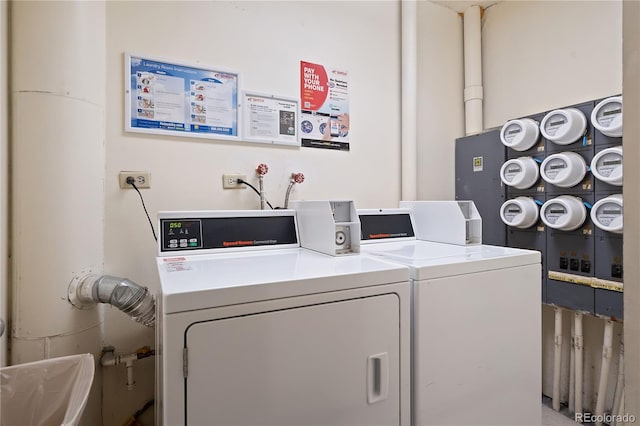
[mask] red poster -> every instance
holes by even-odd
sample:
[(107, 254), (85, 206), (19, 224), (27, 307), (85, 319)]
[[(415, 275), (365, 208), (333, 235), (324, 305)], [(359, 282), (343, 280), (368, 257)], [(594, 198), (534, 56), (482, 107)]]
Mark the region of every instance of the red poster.
[(328, 80), (325, 68), (321, 65), (301, 61), (301, 65), (300, 69), (301, 75), (301, 106), (303, 110), (316, 111), (321, 108), (327, 99), (328, 91)]

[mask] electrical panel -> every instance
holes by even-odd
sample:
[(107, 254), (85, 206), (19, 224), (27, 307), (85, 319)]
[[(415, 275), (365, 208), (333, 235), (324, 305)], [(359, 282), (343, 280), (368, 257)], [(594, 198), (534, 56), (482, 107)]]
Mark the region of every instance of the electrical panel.
[[(504, 240), (495, 244), (540, 251), (542, 255), (542, 302), (616, 319), (623, 319), (622, 197), (622, 96), (606, 98), (563, 107), (507, 121), (502, 127), (482, 134), (458, 139), (456, 143), (456, 198), (472, 200), (483, 207), (483, 223), (500, 222), (506, 229)], [(504, 200), (488, 199), (482, 192), (474, 193), (467, 189), (483, 185), (496, 187), (491, 177), (470, 173), (457, 165), (468, 160), (470, 145), (476, 150), (483, 149), (484, 158), (501, 161), (497, 171), (502, 187), (496, 193), (505, 194)], [(501, 148), (487, 142), (488, 135), (500, 135)]]

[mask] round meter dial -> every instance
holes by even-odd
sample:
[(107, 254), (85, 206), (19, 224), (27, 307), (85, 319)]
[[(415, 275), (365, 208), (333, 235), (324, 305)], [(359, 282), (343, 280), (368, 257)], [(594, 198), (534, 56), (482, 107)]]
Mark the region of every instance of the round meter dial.
[(540, 214), (543, 221), (548, 227), (564, 231), (572, 231), (582, 226), (587, 216), (586, 208), (581, 199), (573, 196), (563, 195), (550, 200), (543, 204), (541, 208)]
[(500, 172), (501, 181), (506, 185), (514, 187), (518, 189), (526, 189), (532, 187), (537, 181), (539, 177), (539, 167), (536, 161), (530, 157), (521, 157), (509, 160), (502, 165)]
[(622, 96), (611, 97), (599, 102), (593, 110), (591, 116), (591, 121), (594, 127), (604, 134), (611, 137), (622, 137), (623, 132), (622, 113)]
[(591, 163), (591, 170), (594, 176), (599, 180), (606, 183), (617, 186), (622, 186), (623, 182), (623, 150), (622, 146), (617, 146), (600, 151), (600, 152), (595, 155)]
[(539, 216), (539, 208), (533, 198), (529, 197), (517, 197), (502, 204), (500, 211), (500, 215), (502, 220), (506, 225), (522, 229), (529, 228), (537, 223)]
[(595, 225), (606, 231), (618, 234), (623, 234), (623, 201), (622, 194), (615, 194), (600, 200), (596, 202), (591, 210), (591, 218)]
[(561, 145), (568, 145), (580, 139), (585, 133), (587, 122), (585, 115), (579, 110), (575, 108), (567, 108), (555, 110), (547, 114), (543, 119), (540, 126), (540, 130), (545, 138), (554, 143)]
[(543, 179), (549, 183), (562, 188), (568, 188), (576, 185), (582, 181), (586, 174), (587, 170), (587, 165), (583, 157), (577, 153), (569, 152), (564, 152), (551, 155), (544, 160), (540, 167), (540, 172)]
[(511, 120), (504, 124), (501, 130), (500, 136), (501, 140), (504, 145), (517, 151), (524, 151), (534, 146), (538, 140), (540, 132), (537, 122), (528, 118), (522, 118), (524, 119)]

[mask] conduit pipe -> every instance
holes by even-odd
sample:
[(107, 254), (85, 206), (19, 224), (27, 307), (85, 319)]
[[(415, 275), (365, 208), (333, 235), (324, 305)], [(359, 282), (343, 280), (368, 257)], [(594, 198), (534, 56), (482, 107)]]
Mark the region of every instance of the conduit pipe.
[(571, 336), (570, 359), (570, 365), (569, 369), (570, 373), (569, 384), (569, 395), (568, 408), (570, 413), (575, 413), (575, 315), (573, 318), (571, 330)]
[(620, 343), (618, 372), (616, 385), (613, 402), (612, 413), (614, 415), (618, 414), (622, 402), (622, 398), (624, 387), (624, 344), (622, 339)]
[(401, 107), (401, 174), (401, 190), (402, 200), (412, 201), (417, 199), (417, 0), (402, 0), (401, 5), (401, 92), (402, 96)]
[(464, 69), (465, 85), (464, 92), (465, 114), (465, 129), (466, 135), (476, 134), (482, 132), (483, 128), (483, 96), (482, 73), (481, 40), (481, 9), (477, 4), (466, 9), (464, 13), (463, 23), (464, 39)]
[(560, 411), (560, 376), (561, 364), (562, 342), (562, 319), (563, 309), (558, 307), (554, 308), (555, 314), (554, 349), (554, 359), (553, 382), (552, 406), (555, 411)]
[(583, 413), (583, 350), (584, 346), (583, 339), (583, 314), (579, 312), (575, 312), (574, 316), (575, 330), (574, 344), (575, 358), (575, 389), (574, 393), (575, 401), (574, 405), (575, 413)]
[(117, 308), (139, 323), (151, 328), (155, 327), (155, 301), (153, 296), (146, 287), (141, 286), (125, 278), (103, 275), (89, 274), (72, 281), (69, 286), (69, 302), (80, 309), (95, 305), (97, 303), (107, 303)]
[(602, 426), (603, 422), (602, 420), (604, 415), (607, 387), (611, 361), (613, 333), (613, 321), (606, 319), (605, 324), (602, 354), (602, 361), (596, 406), (596, 419), (600, 420), (596, 422), (596, 426)]

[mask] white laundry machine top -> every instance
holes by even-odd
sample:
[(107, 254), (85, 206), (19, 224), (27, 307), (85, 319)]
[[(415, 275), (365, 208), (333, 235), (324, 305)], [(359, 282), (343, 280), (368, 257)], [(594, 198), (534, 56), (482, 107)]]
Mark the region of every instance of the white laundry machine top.
[[(334, 257), (298, 247), (299, 243), (295, 226), (295, 212), (291, 210), (261, 211), (159, 212), (160, 226), (159, 254), (157, 261), (161, 287), (161, 299), (162, 309), (165, 314), (289, 297), (409, 281), (408, 268), (385, 260), (362, 256)], [(176, 233), (187, 228), (191, 230), (184, 247), (180, 247), (181, 234), (175, 238)], [(177, 240), (178, 247), (171, 247), (171, 240)]]
[[(541, 254), (536, 251), (486, 245), (465, 246), (418, 240), (411, 238), (403, 238), (401, 242), (392, 236), (402, 234), (413, 235), (413, 217), (409, 214), (411, 221), (408, 225), (406, 220), (393, 219), (394, 215), (405, 217), (408, 213), (406, 209), (379, 209), (375, 210), (358, 210), (363, 232), (363, 241), (360, 252), (379, 258), (394, 261), (410, 267), (410, 277), (416, 280), (430, 279), (454, 275), (469, 274), (478, 272), (533, 264), (541, 262)], [(377, 236), (366, 243), (365, 228), (369, 235)], [(385, 215), (390, 218), (386, 223), (380, 221), (380, 215)], [(389, 238), (377, 237), (390, 234)]]

